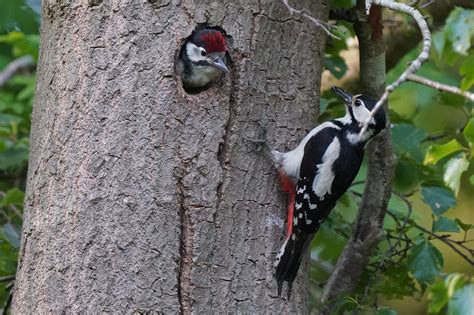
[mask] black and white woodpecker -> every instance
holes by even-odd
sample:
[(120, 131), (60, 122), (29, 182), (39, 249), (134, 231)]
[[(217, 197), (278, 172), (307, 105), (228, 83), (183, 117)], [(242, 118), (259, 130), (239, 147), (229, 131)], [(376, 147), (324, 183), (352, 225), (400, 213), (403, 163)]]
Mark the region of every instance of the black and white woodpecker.
[(364, 152), (367, 142), (384, 129), (386, 125), (385, 113), (382, 107), (372, 118), (365, 133), (360, 135), (363, 124), (370, 118), (370, 111), (374, 108), (376, 101), (369, 97), (361, 94), (353, 95), (336, 86), (331, 89), (342, 99), (346, 106), (346, 113), (344, 117), (325, 122), (310, 131), (295, 149), (284, 153), (272, 149), (272, 155), (279, 172), (281, 183), (284, 190), (290, 194), (288, 209), (288, 235), (275, 260), (276, 274), (279, 296), (281, 296), (283, 282), (288, 282), (288, 296), (290, 296), (292, 283), (295, 278), (303, 256), (317, 231), (335, 206), (337, 201), (347, 190), (356, 176), (363, 160)]
[(227, 52), (227, 45), (224, 35), (220, 30), (212, 28), (204, 28), (194, 32), (190, 35), (181, 49), (178, 61), (178, 70), (183, 84), (183, 88), (189, 93), (196, 93), (205, 89), (214, 81), (219, 78), (222, 73), (230, 73), (225, 61), (225, 57)]

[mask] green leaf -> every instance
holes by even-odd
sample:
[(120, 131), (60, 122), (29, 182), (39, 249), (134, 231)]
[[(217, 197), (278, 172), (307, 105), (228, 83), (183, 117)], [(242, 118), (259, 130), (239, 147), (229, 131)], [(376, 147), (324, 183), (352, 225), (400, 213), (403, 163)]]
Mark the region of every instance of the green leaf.
[(473, 228), (474, 228), (474, 224), (468, 224), (463, 222), (458, 218), (456, 218), (455, 221), (459, 227), (462, 227), (460, 228), (464, 231), (467, 231)]
[(463, 77), (461, 84), (461, 89), (465, 91), (471, 88), (471, 87), (474, 83), (474, 54), (471, 53), (463, 62), (460, 67), (460, 73)]
[(390, 264), (384, 272), (382, 279), (377, 285), (377, 292), (381, 293), (389, 299), (400, 299), (406, 296), (411, 296), (416, 290), (416, 285), (413, 279), (410, 275), (406, 265), (403, 264), (397, 265)]
[(474, 54), (471, 54), (463, 63), (460, 68), (460, 72), (463, 76), (461, 83), (461, 88), (464, 92), (465, 91), (470, 89), (474, 83), (474, 69), (473, 71), (474, 63)]
[(0, 153), (0, 170), (10, 170), (16, 168), (18, 168), (24, 166), (27, 161), (28, 157), (28, 150), (23, 148), (17, 148), (19, 149), (14, 149), (5, 151)]
[(319, 113), (319, 115), (321, 115), (327, 110), (328, 106), (336, 101), (336, 99), (334, 98), (329, 99), (325, 98), (320, 98)]
[(348, 68), (344, 59), (337, 55), (336, 56), (328, 55), (324, 58), (324, 68), (328, 70), (338, 79), (342, 78), (345, 74), (346, 73)]
[(404, 193), (409, 193), (416, 189), (420, 182), (419, 176), (419, 172), (414, 163), (407, 162), (403, 159), (399, 159), (395, 173), (394, 186), (397, 191)]
[(38, 32), (39, 20), (39, 15), (29, 6), (32, 1), (18, 0), (10, 0), (6, 1), (2, 1), (2, 8), (0, 11), (0, 29), (1, 33), (8, 30), (17, 29), (21, 30), (27, 33)]
[(442, 269), (444, 263), (442, 254), (438, 249), (425, 239), (414, 246), (410, 251), (407, 258), (407, 265), (410, 272), (421, 285), (425, 285), (432, 282), (439, 274)]
[(470, 175), (469, 181), (473, 186), (474, 184), (474, 175), (472, 175), (471, 177)]
[(422, 191), (423, 201), (430, 206), (433, 212), (438, 216), (444, 213), (449, 209), (456, 206), (456, 200), (453, 192), (445, 188), (440, 187), (428, 186), (423, 186)]
[(453, 296), (449, 301), (448, 306), (448, 310), (447, 314), (450, 315), (468, 315), (468, 314), (472, 315), (474, 312), (474, 284), (469, 284), (458, 290), (457, 290)]
[(465, 91), (470, 89), (474, 84), (474, 75), (470, 76), (465, 76), (461, 81), (461, 82), (460, 86), (461, 90)]
[(356, 1), (354, 0), (331, 0), (330, 2), (330, 6), (333, 8), (347, 8), (352, 7), (355, 5)]
[(440, 56), (438, 57), (442, 57), (443, 52), (445, 47), (446, 41), (446, 40), (445, 36), (443, 32), (436, 32), (433, 36), (433, 45), (436, 51), (436, 53)]
[(457, 195), (459, 191), (460, 187), (460, 183), (462, 174), (468, 169), (469, 165), (469, 161), (464, 153), (459, 156), (451, 159), (447, 162), (443, 178), (445, 182), (455, 193)]
[(458, 225), (455, 220), (447, 218), (443, 216), (439, 216), (437, 221), (433, 221), (433, 225), (432, 230), (434, 232), (459, 232), (460, 230)]
[(18, 249), (20, 245), (20, 236), (19, 234), (13, 226), (9, 223), (7, 223), (0, 228), (0, 232), (2, 233), (4, 237), (14, 248)]
[(465, 138), (470, 144), (472, 146), (474, 146), (474, 118), (471, 118), (467, 124), (466, 125), (463, 131), (463, 134)]
[(452, 43), (452, 50), (462, 55), (467, 55), (467, 52), (471, 46), (471, 39), (474, 34), (474, 10), (469, 10), (456, 7), (450, 14), (446, 21), (445, 34), (446, 38)]
[(423, 153), (420, 147), (421, 142), (426, 136), (426, 132), (423, 130), (415, 127), (415, 126), (407, 124), (402, 124), (395, 126), (392, 130), (392, 139), (394, 144), (395, 150), (398, 155), (403, 155), (407, 154), (420, 163), (423, 159)]
[(394, 310), (390, 308), (384, 307), (380, 308), (378, 308), (375, 314), (380, 315), (397, 315), (397, 312)]
[(24, 192), (18, 189), (19, 188), (14, 188), (7, 191), (5, 196), (1, 202), (1, 205), (5, 206), (10, 205), (23, 206), (24, 196)]
[(430, 287), (429, 292), (429, 296), (428, 313), (439, 313), (441, 310), (448, 302), (449, 301), (448, 290), (444, 282), (445, 281), (439, 281)]
[(428, 308), (428, 313), (438, 313), (446, 306), (448, 302), (454, 295), (455, 291), (463, 287), (465, 283), (465, 278), (462, 274), (456, 273), (451, 273), (445, 277), (445, 279), (436, 283), (430, 288), (428, 296), (429, 301)]
[(457, 152), (463, 149), (462, 145), (454, 139), (442, 145), (433, 145), (429, 147), (426, 154), (423, 162), (425, 165), (430, 164), (435, 164), (440, 160), (449, 155), (455, 152)]

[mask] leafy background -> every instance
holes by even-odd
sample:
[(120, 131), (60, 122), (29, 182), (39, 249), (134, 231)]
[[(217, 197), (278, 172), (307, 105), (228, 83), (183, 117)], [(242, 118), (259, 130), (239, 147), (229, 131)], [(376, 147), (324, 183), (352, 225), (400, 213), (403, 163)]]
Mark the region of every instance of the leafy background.
[[(389, 99), (393, 146), (398, 159), (392, 195), (384, 224), (385, 236), (360, 282), (359, 290), (355, 295), (341, 298), (338, 311), (355, 311), (361, 313), (394, 314), (474, 314), (473, 228), (474, 174), (474, 129), (473, 102), (461, 96), (443, 92), (408, 81), (392, 93)], [(474, 11), (454, 6), (441, 27), (433, 27), (433, 47), (430, 58), (416, 74), (472, 92), (474, 83)], [(355, 218), (365, 179), (366, 165), (361, 170), (350, 191), (345, 195), (331, 215), (329, 222), (318, 234), (312, 244), (312, 279), (313, 309), (322, 307), (317, 302), (322, 286), (327, 279), (351, 232), (351, 223)], [(346, 22), (338, 22), (335, 33), (344, 40), (328, 42), (323, 80), (328, 79), (324, 87), (319, 120), (322, 121), (343, 115), (344, 108), (330, 91), (329, 86), (336, 83), (357, 90), (359, 80), (351, 80), (354, 70), (351, 66), (358, 58), (357, 44), (352, 26)], [(405, 69), (408, 62), (414, 60), (421, 49), (420, 45), (403, 55), (387, 73), (387, 82), (393, 82)], [(347, 0), (332, 0), (332, 8), (352, 7), (355, 1)], [(405, 17), (401, 23), (411, 23)]]
[[(384, 222), (385, 236), (361, 280), (359, 289), (355, 295), (341, 298), (335, 312), (352, 311), (358, 314), (423, 314), (427, 313), (456, 314), (471, 314), (474, 309), (473, 246), (469, 240), (473, 239), (474, 169), (474, 128), (473, 103), (460, 96), (445, 93), (414, 83), (405, 83), (390, 96), (390, 109), (394, 146), (398, 161), (389, 210)], [(28, 140), (32, 105), (35, 88), (35, 70), (32, 66), (19, 72), (0, 88), (0, 310), (5, 307), (12, 287), (19, 247), (28, 152)], [(430, 59), (417, 74), (470, 91), (474, 84), (474, 11), (455, 7), (442, 25), (434, 30), (434, 47)], [(312, 307), (314, 311), (321, 307), (317, 302), (323, 286), (332, 270), (349, 236), (364, 186), (366, 170), (365, 163), (350, 191), (343, 197), (313, 242), (311, 255)], [(8, 0), (0, 11), (0, 72), (12, 61), (23, 56), (32, 56), (35, 63), (38, 55), (39, 38), (38, 34), (40, 1)], [(352, 65), (357, 63), (357, 45), (351, 24), (339, 21), (335, 31), (343, 40), (329, 40), (324, 63), (326, 69), (319, 122), (343, 115), (344, 108), (329, 91), (330, 84), (336, 83), (355, 91), (359, 83), (347, 77), (359, 75)], [(403, 70), (407, 62), (414, 59), (420, 47), (416, 47), (402, 56), (388, 72), (388, 82), (392, 82)], [(355, 4), (353, 0), (332, 0), (332, 7), (349, 7)], [(401, 23), (410, 23), (404, 18)]]
[[(0, 281), (0, 298), (0, 311), (4, 308), (8, 298), (12, 284), (9, 277), (15, 274), (20, 238), (25, 184), (28, 155), (28, 141), (32, 106), (35, 89), (35, 75), (34, 66), (18, 72), (2, 86), (0, 86)], [(31, 1), (9, 0), (2, 3), (0, 11), (0, 72), (15, 59), (25, 56), (31, 56), (36, 64), (38, 52), (39, 39), (38, 32), (40, 19), (37, 12), (39, 1)]]

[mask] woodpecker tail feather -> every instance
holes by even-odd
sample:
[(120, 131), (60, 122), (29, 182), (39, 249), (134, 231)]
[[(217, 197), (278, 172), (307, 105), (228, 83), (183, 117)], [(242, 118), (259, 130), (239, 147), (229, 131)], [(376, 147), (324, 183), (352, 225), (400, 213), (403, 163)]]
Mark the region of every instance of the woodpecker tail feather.
[(278, 295), (281, 296), (282, 288), (284, 281), (288, 282), (288, 298), (290, 298), (292, 284), (297, 274), (302, 258), (306, 251), (313, 237), (313, 234), (308, 234), (302, 231), (293, 231), (293, 233), (288, 236), (275, 260), (276, 273), (275, 274), (278, 286)]

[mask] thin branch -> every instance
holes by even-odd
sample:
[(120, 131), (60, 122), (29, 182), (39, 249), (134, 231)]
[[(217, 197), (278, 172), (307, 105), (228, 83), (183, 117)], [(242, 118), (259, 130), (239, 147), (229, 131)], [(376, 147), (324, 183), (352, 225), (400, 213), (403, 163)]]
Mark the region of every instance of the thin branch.
[(333, 38), (338, 39), (342, 39), (332, 33), (329, 29), (335, 27), (327, 23), (315, 18), (312, 16), (306, 13), (304, 9), (302, 10), (298, 10), (291, 6), (288, 2), (288, 0), (282, 0), (283, 3), (286, 7), (290, 13), (291, 15), (296, 14), (302, 15), (304, 17), (308, 19), (318, 27), (319, 27), (324, 30), (327, 35)]
[[(448, 239), (444, 236), (440, 236), (426, 229), (419, 225), (414, 222), (411, 222), (411, 225), (417, 229), (431, 236), (432, 237), (441, 241), (448, 246), (458, 254), (464, 259), (472, 265), (474, 265), (474, 260), (473, 260), (468, 257), (461, 251), (452, 244), (450, 239)], [(393, 217), (396, 217), (396, 214), (395, 214), (389, 210), (387, 210), (387, 214), (388, 214)], [(467, 250), (471, 251), (470, 249)]]
[(407, 76), (407, 80), (415, 82), (431, 87), (440, 91), (447, 92), (463, 96), (471, 101), (474, 101), (474, 93), (473, 93), (466, 91), (462, 91), (460, 88), (440, 83), (420, 76), (414, 74), (410, 74)]
[(8, 276), (4, 276), (0, 277), (0, 282), (7, 282), (15, 279), (15, 275), (10, 275)]
[(416, 228), (424, 232), (441, 241), (452, 249), (458, 254), (462, 257), (472, 265), (474, 265), (474, 260), (472, 260), (468, 257), (451, 243), (451, 242), (446, 239), (445, 237), (437, 235), (422, 227), (417, 225), (414, 225)]
[[(398, 253), (395, 249), (400, 245), (401, 245), (404, 234), (405, 229), (408, 224), (411, 215), (413, 211), (413, 207), (412, 207), (411, 203), (406, 203), (408, 210), (407, 216), (399, 228), (399, 233), (395, 244), (391, 245), (390, 246), (385, 255), (377, 266), (377, 270), (373, 276), (369, 278), (368, 282), (367, 282), (363, 297), (362, 296), (361, 302), (364, 302), (368, 295), (371, 284), (374, 280), (378, 280), (380, 274), (385, 266), (387, 260), (390, 260), (394, 253)], [(396, 194), (399, 198), (404, 199), (403, 195)], [(408, 251), (406, 248), (403, 250)]]
[(4, 70), (0, 72), (0, 88), (4, 86), (7, 81), (15, 74), (20, 70), (32, 66), (34, 63), (33, 57), (31, 55), (27, 55), (16, 59), (11, 62), (6, 66)]
[(7, 298), (3, 307), (2, 315), (6, 315), (10, 313), (9, 310), (11, 303), (13, 294), (13, 290), (12, 290), (14, 283), (13, 281), (8, 284), (7, 284), (5, 288), (8, 292), (8, 294)]
[(371, 111), (370, 116), (364, 124), (361, 130), (360, 135), (362, 136), (367, 129), (370, 121), (378, 110), (380, 109), (387, 100), (390, 93), (394, 91), (400, 84), (407, 80), (408, 75), (415, 73), (428, 58), (431, 47), (431, 34), (427, 22), (421, 13), (416, 9), (405, 4), (392, 1), (393, 0), (366, 0), (366, 5), (367, 13), (370, 9), (371, 5), (377, 5), (388, 8), (392, 10), (399, 11), (411, 15), (418, 25), (423, 37), (423, 49), (419, 55), (409, 66), (396, 81), (386, 87), (382, 96)]

